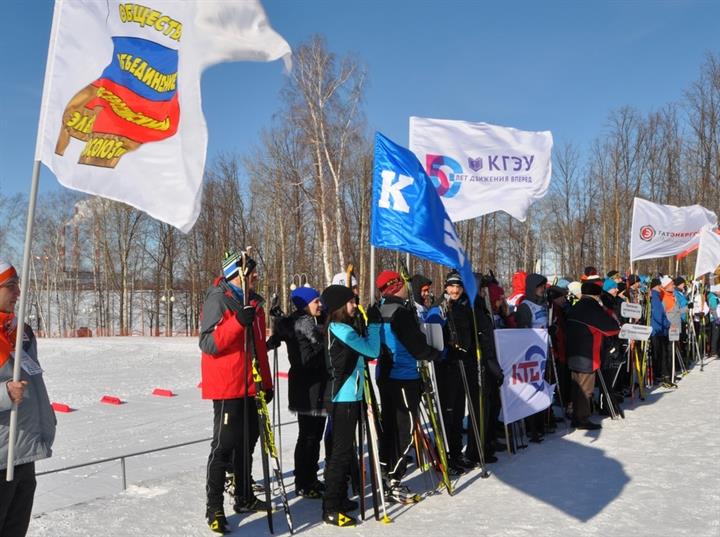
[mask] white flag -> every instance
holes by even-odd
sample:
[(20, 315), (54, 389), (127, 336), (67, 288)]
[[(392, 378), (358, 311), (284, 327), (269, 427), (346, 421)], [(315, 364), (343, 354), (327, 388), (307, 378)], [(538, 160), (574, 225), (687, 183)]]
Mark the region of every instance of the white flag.
[(708, 225), (701, 230), (699, 237), (699, 245), (694, 275), (697, 278), (705, 274), (714, 272), (720, 265), (720, 230), (713, 231), (712, 227)]
[(501, 210), (521, 221), (525, 220), (527, 211), (533, 202), (545, 196), (549, 187), (551, 175), (551, 153), (553, 141), (550, 131), (537, 132), (525, 131), (483, 123), (410, 117), (409, 147), (416, 155), (432, 179), (450, 217), (453, 222), (464, 220)]
[(698, 244), (700, 230), (707, 224), (714, 226), (718, 223), (716, 214), (699, 205), (679, 207), (653, 203), (637, 197), (634, 200), (630, 246), (630, 256), (631, 262), (644, 259), (667, 257), (678, 254)]
[[(197, 219), (200, 207), (201, 187), (206, 155), (207, 131), (201, 107), (200, 76), (205, 67), (224, 61), (243, 60), (268, 61), (284, 57), (288, 66), (290, 49), (286, 41), (272, 29), (258, 0), (218, 1), (183, 1), (149, 0), (141, 5), (113, 0), (102, 1), (56, 0), (53, 19), (36, 149), (36, 160), (42, 160), (64, 186), (127, 203), (187, 232)], [(238, 86), (234, 95), (241, 101), (243, 87)]]
[(505, 423), (510, 423), (534, 414), (549, 407), (552, 403), (554, 386), (547, 383), (544, 379), (548, 348), (548, 332), (544, 329), (496, 329), (494, 334), (499, 364), (503, 371), (504, 379), (501, 389), (502, 411), (501, 420)]

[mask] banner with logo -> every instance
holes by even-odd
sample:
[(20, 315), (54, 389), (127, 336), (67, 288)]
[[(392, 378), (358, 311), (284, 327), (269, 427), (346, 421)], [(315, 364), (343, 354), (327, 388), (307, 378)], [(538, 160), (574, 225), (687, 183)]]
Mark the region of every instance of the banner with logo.
[(498, 329), (494, 332), (498, 361), (505, 377), (501, 389), (502, 411), (500, 418), (504, 423), (511, 423), (548, 408), (552, 403), (555, 386), (547, 383), (544, 378), (548, 355), (548, 333), (546, 329)]
[(713, 231), (711, 226), (706, 226), (701, 231), (699, 237), (699, 245), (694, 275), (695, 279), (708, 273), (713, 273), (720, 265), (720, 235), (717, 230)]
[(470, 297), (475, 297), (477, 292), (471, 265), (454, 227), (430, 180), (425, 173), (420, 163), (411, 151), (394, 143), (380, 133), (376, 133), (374, 155), (373, 196), (371, 212), (371, 230), (370, 241), (372, 245), (405, 252), (444, 265), (456, 268), (461, 275), (465, 289)]
[(679, 207), (654, 203), (635, 197), (634, 201), (630, 245), (630, 258), (631, 262), (639, 260), (672, 256), (682, 252), (698, 244), (700, 230), (706, 225), (717, 226), (717, 214), (699, 205), (695, 205)]
[[(66, 187), (127, 203), (186, 232), (192, 227), (199, 213), (202, 181), (206, 156), (207, 130), (201, 107), (200, 74), (207, 66), (226, 61), (247, 60), (268, 61), (284, 57), (289, 61), (290, 49), (286, 41), (272, 29), (258, 0), (227, 2), (210, 0), (194, 1), (149, 0), (141, 5), (114, 0), (100, 1), (56, 0), (54, 11), (41, 108), (36, 155)], [(242, 100), (242, 87), (233, 95)]]
[(529, 207), (548, 192), (551, 176), (551, 153), (553, 142), (552, 134), (548, 131), (536, 132), (526, 131), (483, 123), (410, 117), (409, 147), (424, 166), (440, 196), (451, 220), (455, 222), (477, 217), (497, 211), (504, 211), (520, 221), (524, 221)]

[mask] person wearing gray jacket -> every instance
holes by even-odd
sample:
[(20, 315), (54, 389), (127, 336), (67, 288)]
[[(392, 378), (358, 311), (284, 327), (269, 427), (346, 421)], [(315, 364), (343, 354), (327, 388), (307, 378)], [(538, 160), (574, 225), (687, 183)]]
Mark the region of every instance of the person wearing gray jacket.
[[(15, 270), (10, 264), (0, 261), (0, 471), (0, 535), (4, 537), (21, 537), (26, 535), (31, 514), (36, 484), (34, 462), (52, 455), (51, 448), (55, 437), (56, 419), (50, 403), (37, 358), (36, 339), (29, 325), (24, 326), (21, 376), (19, 382), (13, 382), (14, 348), (18, 320), (14, 313), (15, 304), (20, 294), (20, 283)], [(17, 419), (17, 430), (14, 457), (14, 479), (8, 483), (6, 476), (8, 454), (10, 414), (14, 404), (18, 404)]]

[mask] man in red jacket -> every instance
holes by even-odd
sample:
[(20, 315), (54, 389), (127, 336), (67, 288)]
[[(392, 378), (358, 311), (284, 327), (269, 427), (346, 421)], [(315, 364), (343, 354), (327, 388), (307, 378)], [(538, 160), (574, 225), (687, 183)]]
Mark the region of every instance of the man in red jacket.
[[(253, 351), (257, 358), (267, 401), (272, 397), (272, 383), (265, 342), (265, 317), (261, 297), (254, 292), (254, 282), (257, 278), (254, 260), (235, 252), (227, 252), (223, 264), (223, 276), (217, 278), (206, 293), (202, 311), (202, 322), (199, 345), (202, 352), (202, 398), (213, 400), (214, 416), (213, 437), (208, 461), (206, 486), (207, 500), (206, 518), (211, 529), (219, 534), (231, 531), (224, 513), (223, 500), (226, 468), (232, 467), (235, 478), (235, 490), (234, 509), (237, 513), (266, 510), (266, 503), (253, 495), (251, 478), (252, 456), (259, 435), (257, 411), (255, 401), (256, 390), (252, 375)], [(243, 288), (243, 275), (248, 285)]]

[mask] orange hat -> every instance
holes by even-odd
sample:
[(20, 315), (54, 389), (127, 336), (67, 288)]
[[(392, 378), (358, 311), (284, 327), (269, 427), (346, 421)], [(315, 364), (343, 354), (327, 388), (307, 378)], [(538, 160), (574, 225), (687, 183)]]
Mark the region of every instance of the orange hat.
[(0, 285), (19, 279), (15, 268), (10, 263), (0, 260)]

